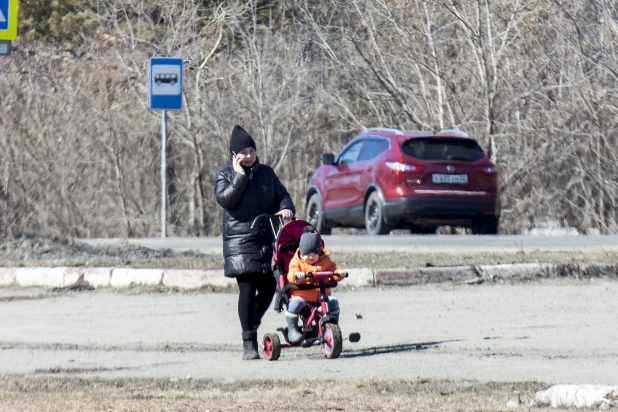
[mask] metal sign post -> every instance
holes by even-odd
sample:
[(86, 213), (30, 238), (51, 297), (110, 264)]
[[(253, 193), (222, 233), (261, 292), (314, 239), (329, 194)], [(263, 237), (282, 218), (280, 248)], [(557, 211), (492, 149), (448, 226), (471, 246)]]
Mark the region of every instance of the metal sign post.
[(182, 110), (183, 72), (183, 59), (164, 57), (153, 57), (149, 59), (148, 74), (148, 100), (150, 110), (162, 110), (161, 123), (161, 232), (161, 237), (165, 239), (167, 232), (166, 218), (167, 194), (166, 170), (167, 164), (166, 154), (167, 134), (167, 125), (166, 110)]
[(167, 231), (166, 218), (167, 214), (166, 209), (166, 194), (167, 190), (166, 175), (166, 169), (167, 161), (166, 157), (167, 127), (166, 111), (162, 109), (161, 116), (161, 189), (161, 237), (165, 239)]

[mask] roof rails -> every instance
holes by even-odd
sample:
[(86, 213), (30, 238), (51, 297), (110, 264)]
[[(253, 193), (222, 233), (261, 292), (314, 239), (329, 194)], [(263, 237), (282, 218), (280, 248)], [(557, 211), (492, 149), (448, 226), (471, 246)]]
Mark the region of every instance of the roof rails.
[(403, 133), (401, 130), (393, 128), (379, 127), (373, 127), (366, 129), (369, 131), (374, 131), (391, 132), (399, 135), (403, 135)]
[[(462, 131), (457, 129), (442, 129), (442, 130), (434, 132), (434, 136), (449, 136), (466, 138), (470, 138), (467, 132)], [(399, 135), (403, 135), (407, 132), (423, 132), (421, 131), (403, 131), (395, 128), (379, 127), (372, 127), (365, 130), (368, 131), (373, 131), (388, 132), (393, 133)]]
[(436, 137), (437, 136), (452, 136), (466, 138), (470, 138), (470, 136), (465, 132), (460, 130), (454, 129), (444, 129), (434, 133)]

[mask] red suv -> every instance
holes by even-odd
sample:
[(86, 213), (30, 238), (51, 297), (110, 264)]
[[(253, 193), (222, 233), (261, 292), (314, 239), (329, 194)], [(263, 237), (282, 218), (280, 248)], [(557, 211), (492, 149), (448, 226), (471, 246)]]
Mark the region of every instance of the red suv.
[(354, 137), (341, 151), (337, 157), (332, 154), (323, 154), (323, 164), (315, 171), (309, 181), (306, 202), (307, 221), (311, 222), (321, 234), (330, 234), (332, 227), (365, 227), (368, 233), (373, 235), (387, 234), (394, 228), (408, 228), (414, 233), (433, 234), (438, 226), (446, 225), (468, 227), (476, 234), (498, 234), (500, 207), (498, 192), (498, 171), (478, 143), (466, 133), (458, 130), (426, 131), (405, 131), (383, 128), (371, 128)]

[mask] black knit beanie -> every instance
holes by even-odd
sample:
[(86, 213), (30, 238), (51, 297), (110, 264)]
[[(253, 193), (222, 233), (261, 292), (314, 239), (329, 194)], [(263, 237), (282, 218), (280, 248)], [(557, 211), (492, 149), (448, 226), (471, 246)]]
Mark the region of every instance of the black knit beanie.
[(242, 127), (236, 125), (233, 130), (231, 135), (230, 142), (230, 152), (233, 152), (237, 154), (241, 151), (246, 148), (251, 148), (256, 149), (255, 141), (253, 139)]
[(300, 239), (300, 245), (299, 243), (301, 255), (306, 255), (310, 253), (320, 253), (321, 249), (320, 239), (316, 233), (309, 232), (303, 233)]

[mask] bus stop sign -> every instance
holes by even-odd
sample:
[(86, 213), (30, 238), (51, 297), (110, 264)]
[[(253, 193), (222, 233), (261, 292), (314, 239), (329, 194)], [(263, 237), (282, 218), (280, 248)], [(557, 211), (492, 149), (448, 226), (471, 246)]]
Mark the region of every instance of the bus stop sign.
[(17, 36), (17, 27), (18, 5), (18, 0), (0, 0), (0, 40), (14, 40)]
[(161, 57), (152, 57), (149, 59), (148, 72), (148, 94), (149, 108), (152, 110), (182, 110), (183, 74), (183, 60), (179, 58)]

